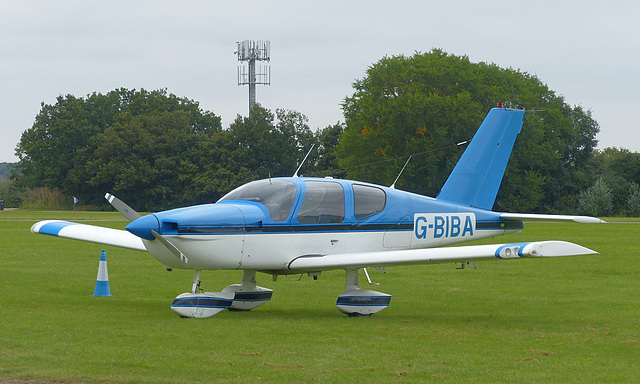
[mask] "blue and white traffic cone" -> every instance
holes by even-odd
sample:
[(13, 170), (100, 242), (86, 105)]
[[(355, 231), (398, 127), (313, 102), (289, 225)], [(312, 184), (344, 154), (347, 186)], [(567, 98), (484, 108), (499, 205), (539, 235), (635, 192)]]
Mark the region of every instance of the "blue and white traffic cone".
[(109, 285), (108, 273), (106, 255), (106, 251), (102, 250), (100, 259), (96, 285), (95, 290), (93, 296), (111, 296)]

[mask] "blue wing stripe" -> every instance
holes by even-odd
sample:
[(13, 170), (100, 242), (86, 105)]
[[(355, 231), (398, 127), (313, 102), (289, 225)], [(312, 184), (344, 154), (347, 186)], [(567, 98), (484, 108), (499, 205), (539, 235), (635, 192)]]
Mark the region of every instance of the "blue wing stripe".
[(58, 236), (60, 231), (68, 226), (73, 225), (77, 225), (78, 223), (59, 221), (57, 222), (52, 222), (42, 225), (38, 231), (38, 233), (43, 234), (54, 236)]

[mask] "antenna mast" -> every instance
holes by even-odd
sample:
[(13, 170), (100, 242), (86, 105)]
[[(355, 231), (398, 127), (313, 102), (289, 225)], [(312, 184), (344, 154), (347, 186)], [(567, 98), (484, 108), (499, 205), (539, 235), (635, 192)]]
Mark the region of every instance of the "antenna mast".
[[(236, 55), (237, 54), (239, 63), (238, 68), (238, 85), (249, 85), (249, 115), (256, 102), (256, 85), (270, 85), (271, 69), (269, 65), (264, 65), (259, 68), (259, 72), (256, 72), (256, 61), (263, 61), (270, 62), (270, 41), (264, 41), (260, 40), (256, 41), (249, 40), (245, 40), (237, 43)], [(246, 66), (243, 64), (245, 61), (248, 65)]]

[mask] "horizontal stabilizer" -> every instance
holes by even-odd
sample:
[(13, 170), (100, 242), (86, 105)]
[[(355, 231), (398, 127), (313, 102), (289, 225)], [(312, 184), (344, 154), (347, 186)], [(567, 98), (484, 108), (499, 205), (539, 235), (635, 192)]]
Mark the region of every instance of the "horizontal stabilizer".
[(536, 257), (553, 257), (597, 254), (597, 252), (573, 243), (561, 241), (543, 241), (526, 243), (498, 244), (403, 250), (346, 254), (312, 255), (298, 257), (289, 263), (288, 269), (296, 271), (310, 271), (377, 266), (441, 263), (465, 261)]
[(91, 242), (143, 251), (147, 251), (141, 239), (125, 230), (120, 230), (59, 220), (47, 220), (38, 222), (31, 227), (31, 232), (41, 234)]
[(569, 221), (573, 221), (579, 223), (606, 223), (606, 221), (594, 217), (584, 216), (559, 215), (537, 214), (510, 213), (500, 213), (500, 218), (507, 220), (550, 220)]

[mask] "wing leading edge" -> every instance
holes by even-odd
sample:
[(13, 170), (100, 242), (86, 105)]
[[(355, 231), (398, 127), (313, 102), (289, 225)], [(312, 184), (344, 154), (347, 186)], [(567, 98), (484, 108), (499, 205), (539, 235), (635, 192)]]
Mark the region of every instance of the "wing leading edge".
[(34, 224), (31, 228), (31, 232), (53, 236), (85, 241), (126, 248), (143, 251), (146, 251), (142, 239), (128, 232), (128, 231), (83, 224), (59, 220), (46, 220)]
[(441, 263), (449, 262), (500, 259), (508, 259), (532, 257), (553, 257), (597, 254), (597, 252), (573, 243), (561, 241), (544, 241), (538, 242), (465, 246), (375, 252), (370, 252), (347, 254), (311, 255), (298, 257), (289, 263), (288, 269), (295, 271), (310, 271), (377, 266)]

